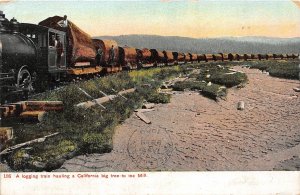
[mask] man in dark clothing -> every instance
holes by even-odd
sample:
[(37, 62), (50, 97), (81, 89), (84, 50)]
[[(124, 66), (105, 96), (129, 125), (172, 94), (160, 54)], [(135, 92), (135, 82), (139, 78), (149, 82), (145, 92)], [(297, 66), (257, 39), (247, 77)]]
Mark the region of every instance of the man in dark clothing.
[(97, 51), (96, 57), (96, 61), (97, 65), (101, 65), (101, 60), (103, 55), (103, 51), (101, 47), (101, 45)]
[(57, 54), (57, 66), (60, 67), (61, 65), (61, 58), (63, 54), (64, 50), (63, 52), (63, 43), (61, 42), (60, 37), (57, 37), (57, 42), (56, 46)]
[(109, 64), (112, 64), (114, 59), (114, 54), (115, 56), (114, 51), (114, 47), (113, 44), (109, 51)]

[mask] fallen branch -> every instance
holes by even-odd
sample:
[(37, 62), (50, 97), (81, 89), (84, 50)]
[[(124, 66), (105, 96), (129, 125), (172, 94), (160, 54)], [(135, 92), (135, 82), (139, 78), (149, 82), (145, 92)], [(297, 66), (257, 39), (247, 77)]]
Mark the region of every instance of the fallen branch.
[(155, 107), (155, 104), (153, 103), (149, 103), (145, 104), (141, 107), (144, 109), (151, 109)]
[(294, 88), (292, 89), (296, 92), (300, 92), (300, 88)]
[(150, 124), (151, 122), (141, 111), (137, 111), (139, 112), (136, 112), (136, 116), (137, 116), (147, 124)]
[(136, 109), (135, 112), (143, 112), (141, 113), (145, 112), (154, 111), (154, 109)]
[(39, 138), (29, 141), (19, 144), (15, 145), (4, 150), (0, 153), (0, 155), (6, 154), (10, 153), (15, 150), (25, 146), (28, 145), (35, 143), (37, 143), (44, 142), (46, 139), (47, 138), (54, 136), (60, 133), (58, 132), (52, 134)]
[(128, 89), (123, 91), (118, 92), (116, 95), (107, 95), (107, 96), (92, 100), (92, 101), (83, 102), (76, 105), (77, 107), (81, 107), (86, 109), (96, 105), (99, 104), (103, 105), (102, 104), (112, 100), (115, 98), (119, 96), (122, 96), (129, 93), (133, 93), (136, 89), (134, 88), (130, 88), (132, 89)]

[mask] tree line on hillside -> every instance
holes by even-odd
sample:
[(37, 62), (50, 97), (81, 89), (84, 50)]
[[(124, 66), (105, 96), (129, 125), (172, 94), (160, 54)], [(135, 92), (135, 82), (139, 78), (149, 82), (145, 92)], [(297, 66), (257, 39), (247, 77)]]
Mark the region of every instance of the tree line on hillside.
[(198, 39), (182, 37), (167, 36), (145, 35), (122, 35), (120, 36), (104, 36), (96, 37), (94, 38), (107, 39), (112, 39), (118, 42), (119, 45), (123, 46), (125, 45), (137, 48), (153, 48), (161, 50), (167, 50), (187, 52), (196, 53), (299, 53), (300, 49), (300, 38), (288, 39), (281, 39), (271, 38), (263, 40), (262, 38), (252, 38), (248, 40), (245, 38), (208, 38)]

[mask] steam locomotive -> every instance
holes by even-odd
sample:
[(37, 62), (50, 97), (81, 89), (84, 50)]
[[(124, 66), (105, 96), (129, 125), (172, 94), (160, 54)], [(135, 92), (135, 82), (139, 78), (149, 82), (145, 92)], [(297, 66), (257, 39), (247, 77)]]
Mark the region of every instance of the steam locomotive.
[(93, 39), (69, 20), (67, 26), (61, 26), (60, 23), (65, 18), (58, 16), (50, 17), (42, 21), (38, 24), (20, 23), (14, 18), (9, 21), (1, 10), (0, 13), (0, 103), (7, 99), (7, 94), (16, 93), (27, 93), (39, 87), (44, 87), (54, 82), (58, 82), (84, 76), (99, 74), (105, 72), (117, 72), (124, 69), (128, 70), (169, 65), (199, 62), (218, 61), (260, 60), (297, 58), (297, 55), (293, 54), (280, 55), (274, 54), (242, 54), (244, 55), (229, 53), (231, 54), (198, 54), (184, 53), (172, 51), (160, 51), (156, 49), (141, 49), (125, 46), (118, 46), (117, 42), (113, 40), (107, 40)]

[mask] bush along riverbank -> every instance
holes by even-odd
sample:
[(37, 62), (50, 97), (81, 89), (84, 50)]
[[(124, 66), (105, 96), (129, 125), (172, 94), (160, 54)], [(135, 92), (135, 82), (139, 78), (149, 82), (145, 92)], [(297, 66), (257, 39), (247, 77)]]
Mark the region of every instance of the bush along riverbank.
[(300, 70), (299, 65), (300, 61), (298, 60), (287, 60), (289, 61), (283, 60), (278, 61), (272, 60), (268, 61), (261, 61), (257, 62), (255, 61), (247, 63), (250, 67), (251, 68), (260, 69), (258, 70), (269, 72), (269, 75), (274, 77), (290, 79), (299, 79), (299, 74)]
[(223, 62), (223, 63), (200, 64), (194, 65), (189, 66), (198, 68), (199, 72), (194, 73), (190, 74), (189, 79), (175, 83), (173, 87), (174, 90), (182, 91), (186, 89), (195, 90), (199, 90), (201, 94), (212, 99), (217, 100), (220, 98), (222, 99), (226, 98), (227, 92), (227, 88), (236, 86), (240, 85), (241, 86), (246, 84), (248, 80), (245, 73), (234, 71), (231, 67), (237, 64)]

